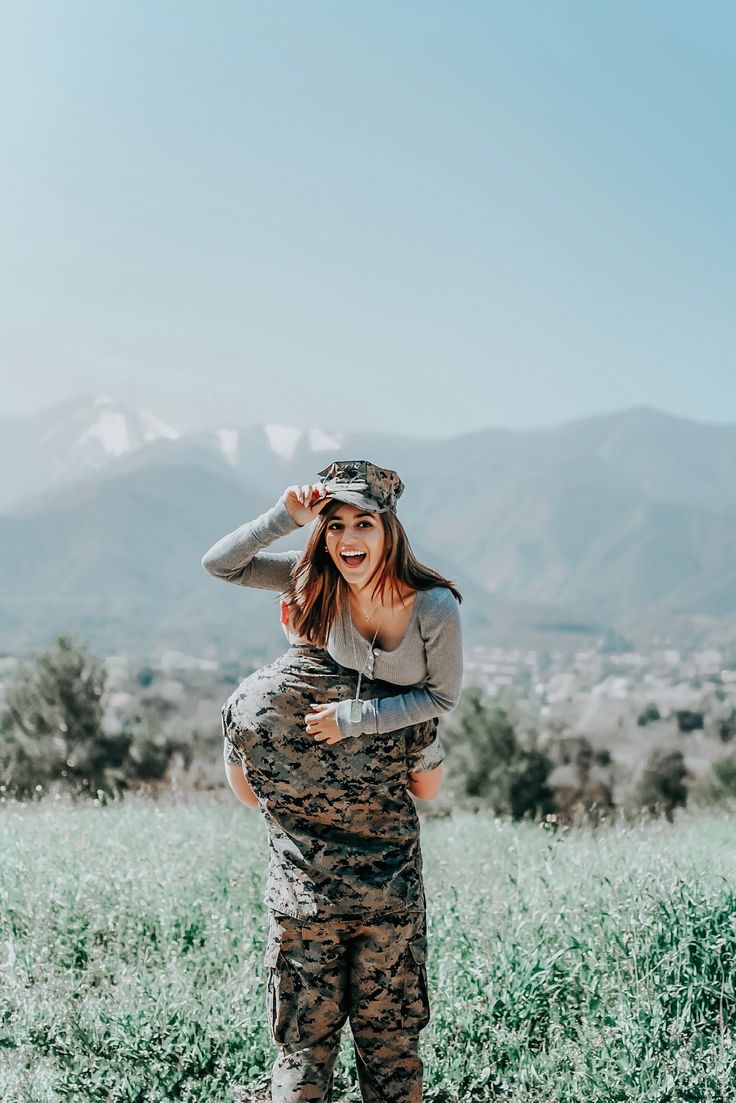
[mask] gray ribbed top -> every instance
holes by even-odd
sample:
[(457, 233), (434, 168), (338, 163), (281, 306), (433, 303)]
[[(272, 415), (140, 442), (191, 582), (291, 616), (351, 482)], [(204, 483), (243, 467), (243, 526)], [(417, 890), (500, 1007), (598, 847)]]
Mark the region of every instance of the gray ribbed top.
[[(345, 608), (341, 619), (335, 620), (326, 649), (338, 663), (351, 669), (364, 669), (365, 677), (414, 688), (390, 698), (363, 701), (361, 720), (352, 723), (349, 717), (350, 701), (338, 704), (337, 722), (343, 736), (388, 732), (435, 717), (454, 708), (460, 697), (463, 665), (461, 627), (458, 601), (444, 585), (417, 592), (407, 630), (399, 645), (390, 651), (370, 647), (369, 642), (355, 628), (354, 636), (357, 665), (353, 648), (349, 608)], [(267, 512), (229, 533), (212, 546), (202, 558), (202, 565), (213, 576), (235, 584), (283, 592), (288, 587), (292, 569), (301, 556), (298, 551), (268, 552), (262, 550), (282, 536), (301, 528), (289, 514), (282, 498)]]

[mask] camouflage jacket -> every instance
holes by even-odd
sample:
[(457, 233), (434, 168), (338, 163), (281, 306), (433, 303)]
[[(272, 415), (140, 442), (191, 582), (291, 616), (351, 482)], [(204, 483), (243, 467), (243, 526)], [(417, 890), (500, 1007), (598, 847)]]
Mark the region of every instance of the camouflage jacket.
[[(269, 909), (298, 918), (375, 915), (424, 905), (418, 817), (409, 791), (409, 771), (430, 770), (444, 759), (435, 719), (382, 735), (362, 735), (330, 746), (316, 741), (305, 729), (304, 718), (312, 705), (345, 699), (355, 693), (357, 673), (340, 666), (324, 651), (310, 645), (292, 645), (284, 656), (244, 679), (222, 708), (225, 762), (241, 764), (265, 818), (269, 839), (269, 869), (264, 899)], [(380, 697), (397, 693), (397, 687), (376, 681), (370, 683), (370, 695)]]

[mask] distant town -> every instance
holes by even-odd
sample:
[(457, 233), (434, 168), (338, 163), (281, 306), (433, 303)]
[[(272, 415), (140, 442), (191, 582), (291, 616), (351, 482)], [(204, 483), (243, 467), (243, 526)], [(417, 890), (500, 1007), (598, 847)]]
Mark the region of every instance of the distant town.
[[(679, 714), (690, 714), (691, 731), (715, 734), (718, 723), (736, 709), (736, 655), (712, 649), (686, 654), (674, 648), (652, 646), (648, 651), (609, 652), (602, 639), (597, 646), (568, 655), (561, 652), (510, 647), (474, 647), (465, 655), (464, 684), (479, 686), (487, 700), (520, 701), (544, 726), (567, 729), (572, 734), (583, 734), (595, 741), (628, 728), (675, 720)], [(108, 656), (102, 661), (106, 672), (105, 712), (106, 724), (112, 732), (117, 729), (118, 717), (145, 689), (181, 708), (195, 689), (201, 694), (201, 707), (187, 708), (189, 719), (206, 723), (218, 691), (223, 695), (258, 664), (239, 670), (233, 662), (222, 664), (174, 650), (163, 650), (158, 657), (143, 665), (125, 655)], [(4, 700), (4, 685), (19, 661), (12, 657), (0, 658), (0, 705)]]
[[(591, 648), (570, 652), (481, 645), (468, 649), (465, 658), (463, 699), (455, 710), (441, 718), (440, 732), (447, 735), (448, 800), (483, 792), (485, 781), (503, 758), (505, 743), (496, 744), (500, 722), (513, 725), (514, 756), (534, 773), (529, 755), (543, 755), (542, 780), (551, 796), (545, 797), (556, 816), (621, 807), (655, 773), (666, 790), (675, 786), (678, 804), (685, 803), (686, 788), (711, 785), (714, 774), (730, 769), (727, 762), (736, 744), (736, 653), (715, 649), (683, 651), (653, 643), (650, 649), (615, 651), (603, 636)], [(100, 738), (113, 748), (119, 739), (138, 742), (134, 757), (154, 755), (161, 783), (189, 788), (218, 788), (224, 784), (220, 708), (235, 686), (261, 663), (220, 662), (168, 648), (147, 661), (124, 654), (93, 657), (104, 672), (104, 688), (100, 697)], [(23, 666), (17, 658), (0, 658), (0, 709)], [(54, 708), (47, 707), (44, 734), (54, 747)], [(474, 716), (475, 730), (461, 729), (467, 716)], [(535, 797), (537, 811), (545, 806)]]
[(736, 657), (714, 649), (685, 654), (676, 649), (652, 647), (647, 653), (634, 651), (615, 654), (595, 647), (577, 652), (571, 657), (556, 652), (477, 646), (465, 657), (465, 681), (479, 685), (490, 698), (505, 690), (515, 690), (536, 704), (540, 718), (560, 721), (572, 728), (620, 727), (620, 721), (636, 720), (650, 704), (655, 706), (663, 721), (684, 710), (712, 715), (736, 707)]

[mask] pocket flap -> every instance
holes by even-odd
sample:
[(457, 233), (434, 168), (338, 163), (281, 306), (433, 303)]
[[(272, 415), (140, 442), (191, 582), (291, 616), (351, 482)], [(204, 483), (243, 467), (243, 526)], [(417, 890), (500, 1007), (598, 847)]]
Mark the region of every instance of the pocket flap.
[(422, 939), (414, 939), (409, 944), (410, 951), (415, 961), (419, 964), (426, 964), (426, 945)]

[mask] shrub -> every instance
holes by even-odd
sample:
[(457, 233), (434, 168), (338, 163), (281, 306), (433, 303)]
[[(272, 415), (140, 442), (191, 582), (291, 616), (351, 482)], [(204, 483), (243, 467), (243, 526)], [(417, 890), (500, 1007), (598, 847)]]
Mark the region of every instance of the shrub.
[(478, 806), (489, 805), (498, 815), (508, 815), (517, 820), (528, 816), (535, 817), (553, 811), (552, 793), (545, 783), (553, 763), (534, 747), (522, 746), (507, 711), (497, 705), (487, 707), (479, 687), (470, 685), (463, 693), (461, 701), (450, 725), (452, 749), (452, 772), (460, 787), (459, 796)]
[(702, 713), (690, 710), (684, 709), (676, 711), (676, 715), (678, 730), (682, 733), (687, 733), (704, 728), (704, 718)]
[(75, 796), (115, 795), (128, 787), (133, 780), (161, 779), (175, 750), (187, 750), (180, 740), (161, 733), (161, 722), (167, 703), (155, 697), (126, 720), (121, 731), (113, 735), (104, 732), (102, 700), (106, 679), (103, 665), (70, 637), (62, 634), (48, 649), (18, 666), (6, 694), (6, 708), (0, 715), (0, 767), (7, 792), (22, 800), (49, 788), (69, 790)]
[(639, 715), (637, 722), (638, 726), (645, 726), (652, 722), (655, 722), (661, 719), (660, 713), (656, 703), (650, 702)]
[(721, 789), (731, 796), (736, 796), (736, 754), (731, 754), (726, 758), (714, 763), (712, 767), (712, 771)]
[(62, 635), (47, 649), (31, 660), (19, 663), (6, 694), (6, 708), (0, 719), (0, 759), (7, 788), (21, 798), (35, 793), (38, 786), (55, 779), (63, 786), (77, 791), (95, 794), (98, 789), (108, 788), (107, 768), (119, 755), (118, 742), (106, 747), (102, 729), (103, 708), (101, 701), (106, 679), (103, 667), (68, 636)]
[(665, 815), (671, 823), (675, 808), (685, 806), (687, 801), (687, 782), (690, 777), (681, 751), (655, 750), (648, 758), (640, 781), (633, 794), (632, 808), (653, 816)]
[(721, 719), (718, 724), (718, 732), (720, 740), (724, 743), (732, 741), (736, 733), (736, 709), (732, 709), (730, 715)]

